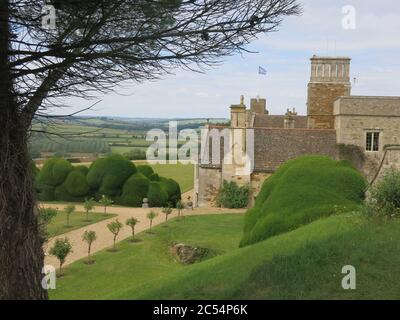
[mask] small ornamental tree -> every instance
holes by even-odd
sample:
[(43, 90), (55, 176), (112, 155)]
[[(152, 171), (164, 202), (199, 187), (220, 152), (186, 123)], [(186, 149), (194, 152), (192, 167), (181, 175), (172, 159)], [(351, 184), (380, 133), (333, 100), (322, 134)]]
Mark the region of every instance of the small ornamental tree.
[(149, 231), (151, 232), (153, 220), (158, 216), (158, 213), (154, 212), (155, 211), (150, 211), (147, 215), (148, 220), (149, 218), (150, 224), (150, 229)]
[(172, 213), (173, 210), (169, 205), (165, 207), (162, 210), (162, 211), (165, 215), (165, 221), (167, 224), (168, 220), (168, 216)]
[(67, 220), (67, 222), (66, 227), (70, 227), (70, 215), (75, 212), (76, 208), (74, 205), (68, 205), (64, 210), (66, 214)]
[(50, 249), (49, 254), (55, 256), (59, 261), (59, 276), (62, 276), (62, 267), (64, 263), (66, 258), (72, 251), (72, 246), (68, 238), (65, 237), (64, 239), (60, 238), (55, 240), (55, 242), (52, 248)]
[(107, 226), (107, 227), (114, 236), (113, 239), (113, 247), (112, 251), (117, 251), (116, 246), (116, 239), (119, 233), (123, 226), (122, 223), (118, 221), (118, 219), (114, 221), (109, 223)]
[(47, 227), (51, 221), (58, 213), (58, 209), (50, 208), (39, 208), (38, 211), (38, 222), (40, 230), (40, 233), (44, 242), (48, 241), (49, 234), (47, 230)]
[(95, 261), (91, 259), (91, 248), (92, 244), (97, 238), (96, 233), (93, 231), (85, 231), (82, 237), (82, 240), (86, 242), (88, 245), (88, 256), (87, 263), (90, 264), (94, 262)]
[(178, 210), (178, 217), (182, 216), (181, 215), (181, 212), (183, 217), (183, 214), (184, 206), (181, 200), (179, 200), (176, 205), (176, 209)]
[(135, 227), (139, 222), (139, 220), (133, 217), (130, 218), (126, 220), (126, 225), (130, 227), (131, 227), (132, 231), (132, 242), (135, 242)]
[(113, 203), (113, 201), (109, 198), (107, 196), (103, 195), (101, 199), (100, 198), (99, 202), (104, 208), (104, 214), (108, 213), (107, 212), (107, 207), (112, 205)]
[(83, 206), (84, 206), (84, 207), (86, 214), (86, 221), (89, 221), (89, 212), (93, 210), (95, 205), (94, 201), (91, 197), (91, 199), (86, 199)]

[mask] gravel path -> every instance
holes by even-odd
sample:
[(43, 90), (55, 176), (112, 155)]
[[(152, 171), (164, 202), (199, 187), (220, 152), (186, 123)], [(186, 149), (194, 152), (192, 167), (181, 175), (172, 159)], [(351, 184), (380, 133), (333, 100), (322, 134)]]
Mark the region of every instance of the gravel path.
[[(68, 256), (64, 265), (67, 265), (87, 256), (87, 245), (82, 240), (82, 235), (85, 230), (95, 231), (97, 235), (97, 239), (92, 245), (92, 253), (99, 251), (112, 246), (113, 240), (113, 234), (107, 229), (107, 224), (117, 218), (124, 225), (116, 241), (120, 241), (131, 236), (131, 229), (125, 225), (126, 218), (136, 217), (139, 221), (135, 228), (135, 233), (141, 232), (149, 228), (149, 221), (146, 217), (147, 213), (151, 210), (155, 211), (159, 213), (158, 217), (153, 222), (153, 226), (161, 223), (165, 221), (165, 217), (160, 208), (143, 209), (143, 208), (108, 207), (106, 212), (116, 214), (118, 216), (68, 232), (50, 239), (48, 243), (45, 247), (46, 256), (45, 263), (48, 265), (58, 266), (58, 260), (54, 257), (48, 255), (48, 250), (53, 244), (56, 238), (68, 237), (73, 247), (73, 252)], [(244, 209), (235, 209), (235, 210), (216, 208), (195, 208), (194, 210), (184, 209), (184, 215), (220, 214), (225, 213), (245, 213)], [(67, 205), (57, 204), (47, 204), (45, 203), (41, 206), (57, 208), (61, 210)], [(93, 212), (103, 212), (103, 207), (96, 207)], [(84, 211), (83, 205), (76, 205), (77, 211)], [(168, 218), (170, 219), (177, 216), (177, 209)]]

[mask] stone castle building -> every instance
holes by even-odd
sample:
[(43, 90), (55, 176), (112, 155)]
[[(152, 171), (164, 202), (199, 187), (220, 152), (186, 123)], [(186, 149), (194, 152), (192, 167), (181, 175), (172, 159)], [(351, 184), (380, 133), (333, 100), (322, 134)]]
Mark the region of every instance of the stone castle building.
[[(298, 115), (295, 110), (287, 110), (286, 115), (269, 115), (266, 99), (251, 99), (248, 110), (242, 97), (240, 104), (231, 106), (231, 124), (226, 126), (206, 125), (210, 131), (227, 132), (233, 136), (237, 134), (245, 137), (250, 128), (254, 134), (254, 151), (253, 169), (251, 173), (239, 168), (245, 164), (235, 162), (225, 163), (226, 152), (225, 147), (226, 140), (221, 134), (218, 140), (208, 136), (206, 149), (212, 150), (213, 144), (221, 151), (217, 161), (213, 161), (212, 157), (196, 166), (195, 175), (195, 204), (199, 206), (213, 206), (220, 187), (224, 181), (235, 181), (240, 185), (249, 184), (251, 188), (250, 204), (253, 203), (264, 181), (269, 177), (286, 161), (305, 155), (326, 155), (339, 160), (350, 160), (365, 176), (371, 184), (389, 168), (400, 169), (400, 97), (351, 96), (350, 65), (351, 59), (346, 57), (322, 57), (312, 56), (311, 61), (311, 77), (308, 86), (307, 116)], [(248, 146), (245, 138), (240, 150), (233, 150), (230, 156), (235, 158), (235, 151), (244, 151), (252, 146)]]

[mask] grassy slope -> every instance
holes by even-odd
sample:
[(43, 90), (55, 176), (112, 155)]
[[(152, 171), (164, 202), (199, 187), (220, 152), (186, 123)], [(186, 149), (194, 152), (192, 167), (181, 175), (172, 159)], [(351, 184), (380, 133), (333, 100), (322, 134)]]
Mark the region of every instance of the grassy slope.
[[(322, 219), (288, 233), (277, 236), (251, 246), (235, 250), (224, 255), (185, 269), (178, 273), (173, 272), (162, 278), (148, 283), (141, 287), (112, 293), (109, 298), (120, 299), (293, 299), (395, 299), (400, 297), (400, 275), (397, 271), (400, 260), (400, 221), (384, 224), (366, 221), (359, 217), (341, 215)], [(354, 265), (357, 270), (357, 290), (349, 291), (341, 289), (342, 269), (346, 265)]]
[(351, 208), (356, 208), (362, 203), (366, 184), (360, 173), (346, 163), (335, 161), (327, 157), (317, 156), (306, 156), (289, 161), (282, 166), (273, 176), (264, 183), (261, 191), (257, 198), (255, 207), (249, 210), (246, 216), (244, 234), (241, 244), (247, 245), (261, 241), (278, 234), (292, 230), (318, 219), (335, 213), (335, 206)]
[(89, 213), (89, 220), (91, 221), (86, 221), (86, 214), (81, 212), (76, 212), (70, 215), (70, 227), (66, 227), (66, 223), (67, 219), (66, 214), (63, 210), (57, 214), (57, 216), (53, 218), (50, 224), (48, 225), (47, 230), (49, 234), (49, 237), (53, 237), (82, 227), (99, 222), (103, 220), (112, 218), (117, 215), (114, 214), (94, 213)]
[(237, 248), (241, 236), (243, 215), (230, 214), (230, 215), (187, 216), (184, 222), (175, 219), (170, 221), (168, 229), (162, 226), (155, 227), (155, 234), (142, 233), (137, 236), (144, 240), (133, 244), (128, 241), (123, 241), (118, 244), (120, 251), (114, 254), (104, 250), (94, 255), (96, 264), (88, 266), (79, 261), (74, 263), (67, 268), (65, 277), (57, 281), (57, 290), (50, 292), (50, 298), (55, 299), (107, 299), (114, 295), (121, 295), (128, 290), (136, 291), (154, 278), (158, 280), (167, 274), (174, 272), (179, 273), (188, 268), (176, 262), (169, 253), (168, 246), (171, 241), (183, 242), (189, 244), (201, 246), (212, 249), (221, 254)]

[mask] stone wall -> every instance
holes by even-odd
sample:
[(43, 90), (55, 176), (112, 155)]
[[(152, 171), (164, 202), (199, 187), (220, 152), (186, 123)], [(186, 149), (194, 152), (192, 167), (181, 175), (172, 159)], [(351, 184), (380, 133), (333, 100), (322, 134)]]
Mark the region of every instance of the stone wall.
[(334, 129), (334, 124), (333, 107), (335, 100), (342, 96), (346, 96), (350, 95), (350, 86), (342, 83), (337, 84), (331, 83), (310, 83), (308, 86), (308, 127), (318, 129)]
[[(350, 97), (343, 97), (337, 100), (334, 105), (335, 123), (337, 135), (337, 143), (341, 144), (358, 146), (364, 151), (366, 160), (362, 170), (369, 181), (373, 179), (376, 174), (385, 152), (387, 146), (396, 145), (400, 145), (400, 98), (390, 97), (363, 97), (354, 96)], [(380, 132), (379, 151), (366, 151), (366, 136), (367, 132)]]
[(197, 173), (198, 177), (196, 189), (195, 191), (196, 193), (197, 206), (201, 207), (212, 206), (216, 206), (216, 198), (218, 194), (219, 189), (221, 185), (222, 181), (221, 168), (214, 168), (198, 167), (198, 171)]
[(305, 155), (311, 155), (315, 154), (322, 155), (326, 155), (336, 159), (337, 157), (336, 135), (335, 130), (290, 129), (255, 129), (255, 171), (268, 172), (274, 172), (284, 163), (289, 160)]
[(250, 183), (251, 191), (249, 205), (250, 207), (254, 206), (256, 198), (260, 191), (263, 184), (272, 174), (273, 173), (259, 172), (253, 172), (251, 176), (251, 185)]

